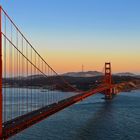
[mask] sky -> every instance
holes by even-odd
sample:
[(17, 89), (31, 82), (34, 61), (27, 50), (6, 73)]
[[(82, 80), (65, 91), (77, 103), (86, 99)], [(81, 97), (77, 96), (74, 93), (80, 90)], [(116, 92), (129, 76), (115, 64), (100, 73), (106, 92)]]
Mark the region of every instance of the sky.
[(0, 3), (5, 11), (6, 11), (33, 45), (43, 57), (58, 73), (62, 73), (72, 71), (81, 71), (83, 63), (85, 71), (94, 70), (102, 71), (105, 62), (112, 62), (112, 69), (114, 73), (119, 72), (127, 72), (140, 73), (140, 7), (140, 0), (0, 0)]

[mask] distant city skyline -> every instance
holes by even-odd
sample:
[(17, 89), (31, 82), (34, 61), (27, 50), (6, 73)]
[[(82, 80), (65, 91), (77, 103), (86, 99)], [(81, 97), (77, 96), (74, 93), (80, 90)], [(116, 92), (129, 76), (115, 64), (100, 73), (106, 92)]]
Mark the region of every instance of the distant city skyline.
[(18, 26), (29, 40), (31, 41), (33, 45), (50, 65), (59, 73), (63, 73), (71, 71), (81, 71), (81, 66), (83, 63), (86, 68), (85, 71), (91, 70), (92, 71), (96, 70), (101, 72), (105, 61), (106, 62), (111, 62), (113, 69), (113, 73), (124, 72), (140, 73), (140, 25), (140, 11), (139, 4), (140, 6), (140, 1), (136, 0), (113, 0), (69, 0), (70, 1), (62, 0), (40, 0), (36, 1), (32, 0), (17, 0), (11, 1), (5, 0), (1, 0), (0, 3), (7, 12), (11, 18), (15, 21)]

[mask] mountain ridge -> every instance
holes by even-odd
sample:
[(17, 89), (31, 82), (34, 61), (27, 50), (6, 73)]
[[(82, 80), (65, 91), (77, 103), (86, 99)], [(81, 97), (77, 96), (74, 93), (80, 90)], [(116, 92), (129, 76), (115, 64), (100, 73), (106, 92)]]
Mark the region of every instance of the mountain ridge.
[[(97, 71), (87, 71), (83, 72), (68, 72), (61, 75), (63, 76), (78, 77), (91, 77), (100, 76), (104, 75), (104, 73)], [(130, 76), (135, 77), (140, 76), (140, 75), (135, 74), (130, 72), (122, 72), (118, 73), (114, 73), (113, 75), (118, 76)]]

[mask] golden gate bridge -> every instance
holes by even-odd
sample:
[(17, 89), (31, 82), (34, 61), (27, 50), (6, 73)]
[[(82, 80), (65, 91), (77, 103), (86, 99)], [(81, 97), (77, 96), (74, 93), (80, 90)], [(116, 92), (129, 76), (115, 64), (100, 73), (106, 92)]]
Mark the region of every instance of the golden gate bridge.
[[(110, 100), (119, 92), (117, 87), (125, 83), (113, 84), (112, 80), (111, 67), (111, 63), (105, 63), (104, 72), (101, 82), (98, 86), (87, 91), (82, 91), (71, 85), (50, 66), (41, 56), (27, 39), (8, 15), (3, 9), (4, 8), (0, 7), (0, 139), (6, 139), (19, 133), (23, 130), (37, 123), (55, 113), (71, 105), (84, 99), (97, 93), (101, 93), (105, 95), (105, 100)], [(61, 96), (59, 90), (74, 92), (71, 95), (65, 92), (65, 96)], [(42, 77), (46, 82), (41, 81)], [(40, 93), (40, 89), (45, 90)], [(44, 88), (44, 83), (47, 83)]]

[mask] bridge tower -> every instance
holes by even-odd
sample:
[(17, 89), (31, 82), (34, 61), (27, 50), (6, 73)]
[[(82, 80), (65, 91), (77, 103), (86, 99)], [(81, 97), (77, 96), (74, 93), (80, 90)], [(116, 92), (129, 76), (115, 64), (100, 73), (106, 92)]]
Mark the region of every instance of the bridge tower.
[(2, 8), (0, 5), (0, 140), (2, 136)]
[(105, 63), (105, 82), (104, 80), (105, 84), (106, 85), (110, 87), (110, 88), (105, 91), (105, 99), (112, 99), (112, 90), (111, 86), (112, 84), (112, 80), (111, 67), (111, 63), (109, 62), (110, 63)]

